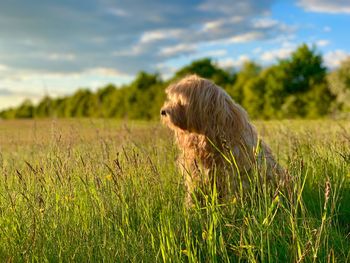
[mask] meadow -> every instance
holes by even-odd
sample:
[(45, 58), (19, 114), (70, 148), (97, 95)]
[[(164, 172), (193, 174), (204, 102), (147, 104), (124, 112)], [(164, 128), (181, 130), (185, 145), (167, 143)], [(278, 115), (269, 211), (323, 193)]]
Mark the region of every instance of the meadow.
[(0, 121), (0, 262), (7, 262), (337, 262), (350, 262), (350, 122), (325, 120), (315, 121), (276, 121), (254, 122), (262, 136), (271, 146), (282, 165), (288, 169), (292, 179), (286, 187), (277, 191), (268, 186), (252, 187), (251, 193), (235, 194), (225, 203), (218, 202), (214, 191), (203, 203), (187, 209), (184, 204), (185, 191), (182, 178), (175, 164), (177, 149), (171, 133), (157, 122), (126, 122), (110, 120), (84, 119), (16, 120)]

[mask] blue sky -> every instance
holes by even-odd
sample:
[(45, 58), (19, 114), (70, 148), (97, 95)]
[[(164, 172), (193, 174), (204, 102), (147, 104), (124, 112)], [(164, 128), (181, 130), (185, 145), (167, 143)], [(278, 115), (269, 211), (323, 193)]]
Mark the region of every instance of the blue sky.
[(222, 67), (239, 68), (248, 58), (264, 65), (270, 65), (278, 59), (287, 57), (301, 42), (317, 46), (317, 50), (323, 54), (325, 64), (330, 70), (336, 68), (342, 60), (350, 54), (350, 39), (349, 35), (350, 17), (350, 0), (297, 0), (293, 1), (247, 0), (187, 0), (172, 1), (150, 0), (146, 1), (138, 0), (119, 1), (109, 0), (50, 0), (42, 1), (0, 0), (0, 109), (18, 104), (27, 97), (36, 103), (43, 95), (60, 96), (72, 93), (79, 87), (87, 87), (94, 90), (108, 83), (122, 84), (130, 82), (139, 71), (159, 72), (165, 77), (171, 76), (177, 69), (195, 59), (203, 57), (210, 57)]

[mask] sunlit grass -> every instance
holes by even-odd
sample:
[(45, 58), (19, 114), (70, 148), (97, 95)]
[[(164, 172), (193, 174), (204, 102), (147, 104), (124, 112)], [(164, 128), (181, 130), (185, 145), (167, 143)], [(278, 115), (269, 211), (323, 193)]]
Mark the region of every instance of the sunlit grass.
[(280, 161), (289, 171), (293, 179), (286, 188), (277, 192), (273, 189), (254, 187), (248, 194), (233, 196), (223, 204), (218, 201), (214, 192), (201, 203), (190, 209), (185, 207), (183, 182), (175, 164), (177, 152), (171, 133), (156, 123), (134, 123), (98, 120), (48, 120), (44, 121), (1, 121), (0, 126), (0, 262), (17, 261), (138, 262), (172, 261), (203, 262), (350, 262), (350, 175), (349, 171), (350, 151), (350, 123), (328, 121), (256, 122), (258, 129), (277, 154)]

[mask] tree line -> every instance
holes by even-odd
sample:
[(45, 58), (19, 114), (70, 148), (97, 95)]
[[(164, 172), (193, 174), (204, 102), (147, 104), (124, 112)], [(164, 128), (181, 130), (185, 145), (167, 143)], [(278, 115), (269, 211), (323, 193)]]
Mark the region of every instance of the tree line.
[(218, 85), (225, 89), (233, 99), (244, 107), (253, 119), (309, 118), (316, 118), (333, 115), (338, 116), (349, 116), (350, 108), (350, 58), (346, 59), (338, 69), (329, 73), (323, 63), (321, 54), (317, 52), (316, 48), (302, 44), (288, 58), (279, 60), (276, 64), (264, 68), (252, 61), (246, 62), (238, 72), (221, 68), (209, 58), (197, 60), (177, 71), (172, 78), (166, 81), (161, 78), (159, 74), (152, 74), (144, 72), (140, 72), (132, 83), (120, 87), (110, 84), (93, 92), (88, 89), (80, 89), (70, 96), (55, 98), (45, 96), (36, 106), (29, 100), (24, 101), (20, 106), (0, 111), (0, 117), (4, 119), (23, 118), (39, 118), (56, 117), (60, 118), (79, 117), (108, 118), (137, 119), (157, 119), (159, 115), (159, 110), (165, 99), (164, 89), (173, 81), (193, 73), (212, 80)]

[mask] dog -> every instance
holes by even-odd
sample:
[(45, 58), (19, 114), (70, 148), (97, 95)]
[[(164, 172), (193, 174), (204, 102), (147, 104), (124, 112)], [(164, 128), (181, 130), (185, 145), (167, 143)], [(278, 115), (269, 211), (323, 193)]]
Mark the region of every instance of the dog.
[(175, 134), (175, 140), (181, 152), (177, 162), (185, 178), (185, 185), (187, 190), (186, 201), (187, 205), (193, 205), (193, 196), (197, 191), (205, 192), (209, 185), (213, 190), (214, 184), (219, 197), (223, 198), (233, 191), (240, 189), (247, 189), (249, 185), (249, 175), (254, 169), (258, 168), (262, 182), (279, 182), (283, 178), (284, 170), (275, 159), (271, 150), (265, 142), (259, 139), (255, 128), (249, 120), (247, 112), (239, 105), (220, 87), (216, 85), (211, 81), (195, 75), (190, 75), (170, 85), (165, 90), (167, 99), (160, 111), (162, 122), (170, 128)]

